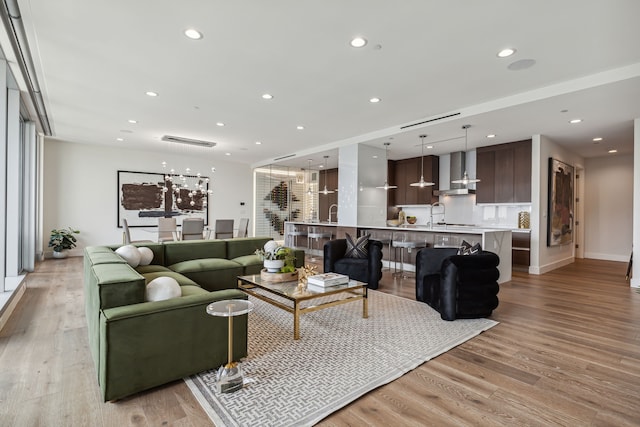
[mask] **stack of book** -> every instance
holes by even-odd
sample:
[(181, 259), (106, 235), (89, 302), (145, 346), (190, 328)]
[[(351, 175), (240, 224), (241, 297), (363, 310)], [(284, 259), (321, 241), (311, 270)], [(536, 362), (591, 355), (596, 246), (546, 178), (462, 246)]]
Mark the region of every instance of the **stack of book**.
[(336, 273), (325, 273), (307, 277), (308, 284), (323, 287), (329, 287), (344, 284), (349, 282), (349, 278), (348, 276)]

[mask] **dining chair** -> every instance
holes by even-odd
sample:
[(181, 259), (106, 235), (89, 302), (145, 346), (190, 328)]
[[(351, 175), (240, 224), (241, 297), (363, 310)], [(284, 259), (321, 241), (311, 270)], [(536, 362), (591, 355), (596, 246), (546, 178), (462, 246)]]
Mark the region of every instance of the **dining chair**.
[(215, 221), (214, 239), (222, 239), (233, 238), (233, 231), (234, 219), (219, 219)]
[(200, 240), (204, 239), (204, 218), (185, 218), (182, 222), (181, 240)]
[(249, 218), (240, 218), (239, 223), (237, 235), (237, 237), (248, 237), (248, 230)]
[(124, 229), (123, 236), (124, 244), (141, 243), (153, 243), (153, 241), (151, 240), (138, 240), (132, 241), (131, 238), (130, 232), (127, 219), (123, 218), (122, 220), (123, 226), (123, 231)]
[(167, 241), (172, 241), (177, 240), (177, 226), (175, 218), (158, 218), (158, 242), (161, 243)]

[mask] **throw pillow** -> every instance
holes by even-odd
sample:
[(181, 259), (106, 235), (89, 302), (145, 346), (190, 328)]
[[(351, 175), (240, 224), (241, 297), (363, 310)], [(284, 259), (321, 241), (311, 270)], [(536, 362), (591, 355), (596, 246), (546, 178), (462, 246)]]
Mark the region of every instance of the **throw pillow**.
[(345, 233), (346, 241), (347, 248), (346, 249), (345, 258), (349, 258), (364, 259), (368, 258), (368, 243), (370, 235), (368, 234), (359, 237), (354, 241), (352, 237), (347, 233)]
[(162, 276), (151, 281), (146, 285), (145, 296), (145, 301), (160, 301), (182, 296), (181, 295), (181, 290), (180, 286), (176, 280), (170, 277)]
[(480, 253), (482, 249), (480, 243), (475, 243), (477, 244), (472, 245), (465, 240), (463, 240), (463, 241), (457, 252), (458, 255), (473, 255), (478, 254)]
[(140, 260), (139, 265), (148, 265), (152, 262), (154, 254), (152, 250), (150, 248), (146, 247), (138, 247), (138, 250), (140, 254)]
[(141, 257), (138, 248), (132, 245), (127, 245), (117, 248), (115, 252), (119, 255), (133, 268), (137, 267), (140, 263), (140, 259)]

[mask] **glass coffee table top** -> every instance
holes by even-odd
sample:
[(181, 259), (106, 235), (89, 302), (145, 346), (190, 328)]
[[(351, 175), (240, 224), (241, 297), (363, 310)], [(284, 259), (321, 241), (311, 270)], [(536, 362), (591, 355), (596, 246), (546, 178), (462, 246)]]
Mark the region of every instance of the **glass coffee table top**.
[(253, 285), (284, 297), (291, 300), (300, 300), (316, 298), (323, 295), (327, 295), (344, 292), (353, 289), (359, 289), (366, 287), (366, 283), (361, 282), (354, 280), (350, 280), (349, 283), (327, 287), (322, 287), (317, 285), (307, 284), (304, 292), (301, 292), (298, 280), (289, 282), (272, 282), (265, 280), (259, 275), (249, 275), (237, 277), (242, 282)]

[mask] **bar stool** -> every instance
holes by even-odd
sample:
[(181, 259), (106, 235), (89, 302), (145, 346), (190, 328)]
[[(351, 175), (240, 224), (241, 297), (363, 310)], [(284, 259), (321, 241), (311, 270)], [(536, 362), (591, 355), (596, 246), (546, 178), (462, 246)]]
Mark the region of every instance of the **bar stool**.
[(299, 236), (307, 236), (307, 230), (298, 227), (298, 226), (294, 225), (289, 233), (290, 239), (290, 245), (295, 248), (299, 247), (298, 246), (297, 240)]
[[(392, 251), (393, 233), (389, 231), (370, 230), (371, 239), (379, 241), (384, 245), (388, 246), (389, 259), (388, 260), (388, 266), (387, 270), (391, 271), (391, 261), (392, 263), (391, 257)], [(395, 261), (395, 256), (394, 259)]]
[[(308, 240), (308, 248), (311, 255), (311, 261), (315, 261), (314, 253), (313, 240), (315, 239), (316, 243), (320, 239), (328, 238), (331, 239), (332, 237), (332, 232), (324, 229), (321, 227), (313, 226), (308, 228), (307, 236)], [(322, 247), (317, 250), (321, 251)]]
[(420, 241), (413, 241), (408, 239), (408, 233), (402, 232), (398, 233), (394, 233), (392, 240), (392, 247), (401, 250), (400, 255), (400, 260), (401, 268), (398, 272), (397, 265), (397, 256), (394, 265), (394, 270), (393, 277), (399, 277), (406, 278), (410, 277), (407, 272), (404, 268), (404, 254), (406, 248), (407, 254), (409, 257), (413, 249), (421, 248), (426, 246), (426, 240), (424, 243)]

